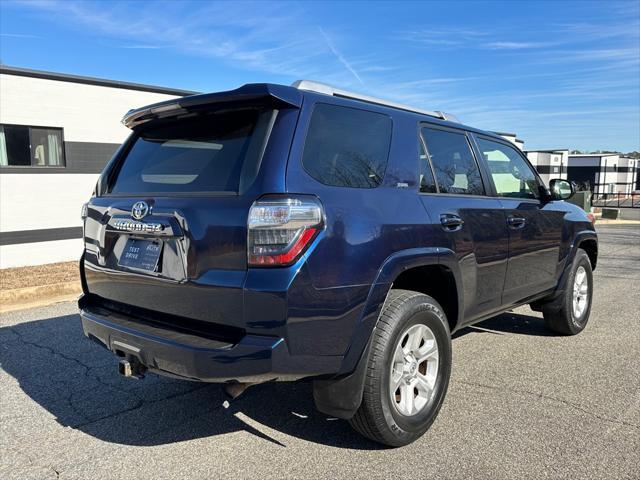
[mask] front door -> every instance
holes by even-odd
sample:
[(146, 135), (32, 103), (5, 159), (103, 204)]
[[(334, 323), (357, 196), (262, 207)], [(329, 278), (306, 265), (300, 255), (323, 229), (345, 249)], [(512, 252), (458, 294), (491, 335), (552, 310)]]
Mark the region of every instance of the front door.
[(509, 238), (509, 258), (503, 293), (503, 304), (507, 305), (518, 302), (554, 287), (556, 282), (560, 259), (561, 238), (564, 212), (554, 209), (552, 204), (542, 202), (540, 198), (540, 188), (541, 182), (533, 169), (518, 150), (507, 143), (481, 136), (476, 136), (477, 145), (487, 164), (495, 190), (505, 212)]

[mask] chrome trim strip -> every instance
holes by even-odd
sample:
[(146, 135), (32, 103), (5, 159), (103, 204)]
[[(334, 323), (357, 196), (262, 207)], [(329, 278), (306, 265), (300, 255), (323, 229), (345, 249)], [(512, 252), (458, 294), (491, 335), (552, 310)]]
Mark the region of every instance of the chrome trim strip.
[(444, 112), (424, 110), (398, 103), (361, 94), (338, 89), (326, 84), (309, 80), (297, 80), (292, 85), (292, 87), (303, 90), (339, 97), (354, 99), (374, 104), (430, 116), (444, 120), (460, 123), (458, 119), (453, 115)]

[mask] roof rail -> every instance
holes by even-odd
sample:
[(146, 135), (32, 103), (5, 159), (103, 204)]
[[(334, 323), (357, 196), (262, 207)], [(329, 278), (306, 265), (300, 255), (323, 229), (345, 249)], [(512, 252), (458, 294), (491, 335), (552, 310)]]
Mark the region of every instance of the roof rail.
[(329, 85), (314, 81), (308, 80), (297, 80), (292, 85), (292, 87), (302, 90), (312, 91), (318, 93), (339, 97), (359, 100), (365, 102), (411, 112), (422, 114), (449, 121), (459, 123), (459, 120), (453, 115), (440, 111), (434, 111), (424, 110), (409, 106), (369, 96), (351, 92), (335, 88)]

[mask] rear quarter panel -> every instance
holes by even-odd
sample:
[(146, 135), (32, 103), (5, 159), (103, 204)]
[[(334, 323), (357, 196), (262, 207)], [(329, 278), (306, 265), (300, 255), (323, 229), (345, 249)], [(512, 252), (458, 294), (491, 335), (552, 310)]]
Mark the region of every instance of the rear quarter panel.
[[(309, 255), (300, 276), (293, 282), (289, 291), (289, 320), (290, 346), (294, 350), (342, 354), (346, 353), (360, 324), (373, 307), (377, 318), (377, 309), (383, 301), (392, 279), (381, 279), (384, 285), (372, 287), (378, 280), (381, 268), (392, 255), (400, 251), (430, 246), (435, 235), (434, 227), (417, 194), (418, 139), (415, 133), (417, 123), (415, 117), (396, 112), (392, 113), (393, 127), (389, 159), (382, 185), (376, 188), (348, 188), (324, 185), (310, 176), (304, 169), (301, 162), (307, 127), (316, 102), (337, 104), (353, 108), (354, 102), (310, 94), (305, 97), (287, 168), (286, 187), (289, 193), (315, 194), (321, 201), (326, 213), (326, 228), (321, 239)], [(387, 109), (363, 104), (362, 109), (392, 115)]]

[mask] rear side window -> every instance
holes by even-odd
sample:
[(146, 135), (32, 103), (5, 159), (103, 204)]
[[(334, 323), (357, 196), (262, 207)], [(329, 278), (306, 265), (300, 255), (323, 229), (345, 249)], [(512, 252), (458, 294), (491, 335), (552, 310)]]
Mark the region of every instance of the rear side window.
[(305, 143), (302, 160), (303, 167), (314, 178), (324, 184), (332, 186), (362, 188), (374, 188), (380, 185), (384, 176), (388, 159), (392, 128), (392, 121), (388, 116), (381, 114), (352, 108), (326, 104), (318, 104), (313, 111)]
[(111, 193), (172, 193), (213, 192), (238, 193), (241, 183), (247, 183), (243, 176), (256, 174), (269, 123), (273, 112), (255, 109), (243, 109), (210, 114), (159, 126), (148, 127), (140, 132), (126, 155), (111, 189)]
[(419, 163), (420, 167), (419, 186), (421, 193), (437, 193), (437, 190), (429, 158), (421, 140), (419, 143)]
[(466, 136), (460, 133), (424, 127), (421, 132), (428, 151), (428, 155), (435, 174), (437, 185), (440, 193), (481, 195), (485, 193), (478, 166), (473, 155)]

